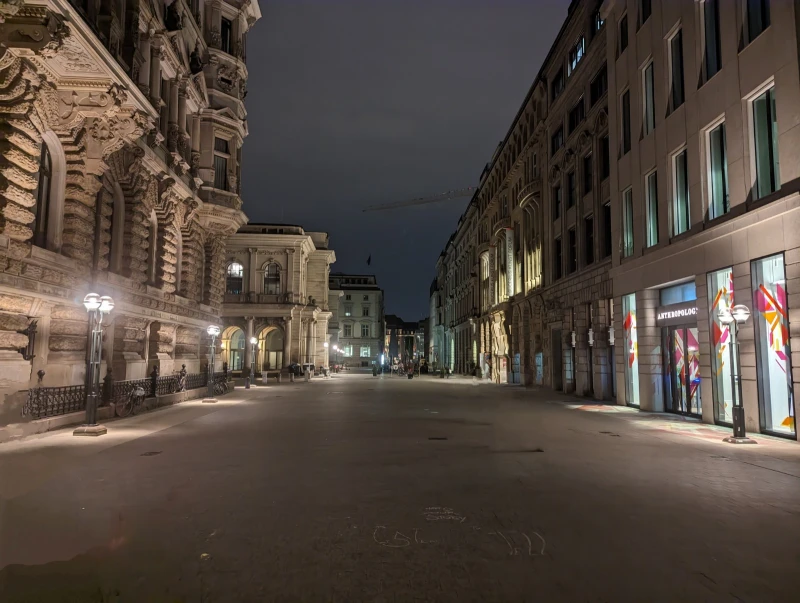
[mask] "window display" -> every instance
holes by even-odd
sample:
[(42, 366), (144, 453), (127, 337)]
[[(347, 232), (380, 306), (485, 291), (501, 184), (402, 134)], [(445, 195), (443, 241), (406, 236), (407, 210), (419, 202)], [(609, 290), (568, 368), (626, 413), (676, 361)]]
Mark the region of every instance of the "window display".
[(733, 276), (731, 267), (708, 274), (708, 287), (712, 353), (711, 358), (715, 419), (723, 423), (732, 424), (732, 410), (734, 403), (733, 363), (736, 351), (731, 349), (734, 335), (730, 325), (726, 325), (721, 322), (719, 316), (721, 308), (730, 308), (734, 305)]
[(639, 376), (637, 330), (636, 307), (635, 294), (630, 294), (622, 297), (624, 338), (626, 354), (625, 365), (625, 373), (626, 401), (628, 405), (636, 406), (640, 406), (639, 391)]

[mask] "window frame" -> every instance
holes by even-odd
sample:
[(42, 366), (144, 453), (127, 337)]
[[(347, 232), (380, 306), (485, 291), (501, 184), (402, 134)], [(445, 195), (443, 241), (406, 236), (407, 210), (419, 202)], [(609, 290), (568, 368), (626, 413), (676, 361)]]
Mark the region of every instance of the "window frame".
[[(590, 107), (592, 107), (598, 103), (608, 92), (608, 76), (607, 63), (603, 63), (602, 67), (596, 72), (590, 83)], [(603, 82), (604, 84), (601, 88), (598, 82)]]
[(745, 30), (745, 38), (748, 44), (753, 42), (756, 39), (772, 25), (771, 16), (770, 4), (769, 0), (757, 0), (761, 6), (762, 12), (761, 17), (763, 18), (766, 14), (766, 22), (758, 32), (754, 34), (751, 25), (751, 14), (750, 9), (752, 0), (746, 0), (742, 3), (743, 15), (743, 22)]
[(586, 50), (586, 45), (585, 36), (581, 34), (568, 52), (567, 71), (567, 78), (569, 78), (575, 71), (585, 56)]
[(590, 213), (584, 217), (583, 221), (584, 231), (584, 265), (589, 266), (595, 262), (595, 251), (594, 246), (595, 242), (594, 223), (594, 213)]
[[(263, 282), (263, 293), (269, 295), (280, 295), (282, 291), (281, 280), (281, 265), (273, 261), (267, 263), (264, 269)], [(271, 275), (275, 277), (275, 279), (270, 279)]]
[(563, 262), (563, 247), (562, 236), (554, 237), (554, 252), (553, 257), (554, 281), (557, 281), (564, 277)]
[[(721, 71), (722, 67), (721, 41), (720, 32), (720, 13), (719, 0), (704, 0), (701, 9), (701, 19), (702, 23), (701, 32), (703, 39), (703, 61), (704, 81), (708, 81), (715, 75)], [(709, 8), (713, 6), (714, 25), (713, 29), (714, 35), (714, 48), (716, 59), (716, 63), (711, 66), (709, 57), (713, 56), (709, 52), (709, 38), (708, 34), (709, 30), (708, 24)]]
[(633, 194), (632, 187), (627, 187), (622, 193), (622, 205), (621, 209), (622, 231), (622, 258), (632, 257), (634, 253), (634, 243), (635, 239), (634, 234), (633, 207)]
[(562, 215), (562, 208), (563, 198), (562, 185), (558, 183), (551, 187), (552, 195), (552, 201), (553, 221), (560, 219)]
[[(235, 295), (242, 295), (245, 293), (244, 282), (245, 271), (244, 266), (241, 262), (235, 260), (228, 263), (225, 273), (226, 277), (225, 288), (226, 294)], [(238, 291), (232, 290), (231, 281), (237, 279), (240, 281)], [(232, 275), (231, 270), (234, 266), (238, 266), (241, 271), (241, 275)]]
[[(618, 32), (618, 57), (622, 55), (627, 49), (629, 45), (630, 31), (627, 12), (625, 11), (618, 21), (617, 34)], [(624, 36), (623, 33), (623, 23), (624, 25)]]
[[(220, 50), (228, 54), (233, 54), (233, 48), (234, 44), (233, 35), (233, 21), (222, 15), (220, 22)], [(228, 23), (227, 36), (225, 35), (226, 31), (225, 23)]]
[[(670, 112), (673, 112), (686, 103), (686, 90), (685, 83), (686, 79), (685, 68), (685, 57), (682, 30), (683, 28), (680, 20), (670, 31), (666, 37), (667, 43), (668, 79), (668, 93)], [(676, 99), (675, 76), (674, 39), (680, 36), (680, 99)]]
[[(642, 96), (642, 119), (643, 133), (645, 137), (652, 133), (655, 129), (656, 121), (655, 98), (655, 77), (654, 60), (650, 56), (645, 62), (641, 72)], [(648, 70), (650, 70), (649, 93), (649, 103), (648, 100), (648, 80), (647, 76)]]
[[(672, 193), (671, 198), (671, 235), (673, 238), (681, 235), (691, 230), (691, 201), (689, 191), (689, 172), (688, 147), (684, 144), (670, 155)], [(685, 154), (685, 192), (686, 226), (685, 230), (678, 232), (677, 214), (678, 204), (678, 159)]]
[(772, 170), (771, 177), (774, 181), (772, 190), (762, 195), (759, 191), (757, 144), (755, 128), (755, 102), (764, 95), (771, 93), (776, 106), (774, 120), (776, 130), (777, 128), (777, 102), (775, 92), (776, 85), (773, 76), (747, 97), (748, 133), (748, 141), (750, 156), (750, 168), (751, 172), (750, 183), (753, 201), (758, 200), (775, 193), (781, 189), (780, 168), (780, 151), (779, 140), (774, 138), (774, 133), (770, 134), (770, 140), (771, 144), (770, 155)]
[(591, 151), (583, 156), (581, 164), (582, 166), (583, 186), (582, 195), (585, 196), (594, 189), (593, 178), (594, 180), (593, 158), (593, 154)]
[[(621, 94), (619, 99), (620, 105), (620, 141), (622, 156), (630, 152), (632, 147), (632, 135), (631, 112), (630, 88), (625, 88)], [(627, 113), (625, 111), (627, 103)]]
[[(217, 136), (215, 132), (214, 139), (213, 155), (214, 157), (214, 188), (218, 190), (223, 190), (231, 193), (230, 188), (229, 171), (232, 154), (230, 150), (231, 139)], [(219, 188), (217, 161), (218, 158), (224, 161), (224, 169), (221, 177), (225, 179), (220, 183), (224, 186)], [(217, 141), (224, 141), (227, 151), (218, 150)]]
[[(724, 114), (707, 125), (703, 132), (705, 163), (706, 189), (708, 213), (708, 220), (714, 220), (729, 213), (731, 208), (730, 199), (730, 190), (728, 168), (727, 129), (725, 116)], [(723, 211), (717, 215), (713, 210), (715, 206), (714, 194), (713, 161), (713, 154), (712, 135), (718, 128), (723, 128), (724, 146), (722, 150), (724, 163), (723, 170), (723, 184), (724, 188)]]
[[(659, 222), (658, 191), (658, 172), (656, 168), (646, 173), (644, 177), (645, 207), (645, 243), (647, 249), (658, 245), (659, 239)], [(651, 187), (651, 178), (655, 179), (654, 183), (654, 192)], [(655, 199), (651, 196), (655, 191)]]

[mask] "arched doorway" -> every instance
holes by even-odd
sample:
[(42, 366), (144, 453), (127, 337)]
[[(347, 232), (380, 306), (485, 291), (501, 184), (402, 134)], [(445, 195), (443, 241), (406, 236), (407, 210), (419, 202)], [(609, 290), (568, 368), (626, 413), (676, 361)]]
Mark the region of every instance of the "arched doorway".
[(273, 325), (262, 330), (258, 337), (257, 366), (257, 372), (264, 370), (278, 370), (283, 368), (284, 340), (284, 331), (279, 327)]
[(244, 331), (238, 327), (230, 327), (224, 331), (222, 338), (222, 343), (225, 357), (229, 371), (234, 372), (241, 372), (243, 367), (246, 339)]

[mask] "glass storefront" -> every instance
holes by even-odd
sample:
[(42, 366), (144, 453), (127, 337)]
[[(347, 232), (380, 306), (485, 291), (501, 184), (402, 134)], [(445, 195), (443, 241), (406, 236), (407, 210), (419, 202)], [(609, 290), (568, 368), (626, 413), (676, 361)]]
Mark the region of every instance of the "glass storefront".
[(711, 331), (710, 336), (712, 348), (711, 363), (715, 419), (719, 423), (732, 424), (732, 410), (735, 397), (733, 375), (735, 352), (732, 348), (734, 335), (729, 326), (722, 323), (719, 318), (720, 309), (724, 307), (731, 308), (734, 304), (733, 277), (732, 268), (727, 268), (708, 274), (708, 288), (710, 320)]
[(639, 375), (637, 330), (636, 307), (635, 293), (622, 296), (624, 339), (626, 353), (625, 364), (625, 375), (626, 401), (628, 405), (640, 406), (639, 389)]
[(796, 430), (792, 384), (785, 267), (783, 254), (752, 261), (751, 271), (754, 302), (753, 315), (758, 363), (757, 368), (761, 426), (763, 431), (788, 436), (795, 436)]
[(702, 414), (699, 341), (697, 327), (691, 326), (677, 326), (663, 329), (665, 339), (663, 348), (667, 351), (666, 364), (667, 369), (666, 390), (666, 410), (675, 413), (700, 416)]

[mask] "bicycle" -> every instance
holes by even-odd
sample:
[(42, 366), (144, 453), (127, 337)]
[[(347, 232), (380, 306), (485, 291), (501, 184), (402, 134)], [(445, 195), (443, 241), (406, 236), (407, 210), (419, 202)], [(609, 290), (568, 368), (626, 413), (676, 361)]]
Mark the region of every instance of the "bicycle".
[(228, 393), (228, 385), (227, 381), (215, 381), (213, 388), (214, 395), (222, 395)]
[(137, 414), (145, 404), (145, 392), (143, 388), (137, 387), (125, 398), (122, 401), (115, 404), (115, 413), (118, 417), (123, 418), (128, 416), (131, 414)]

